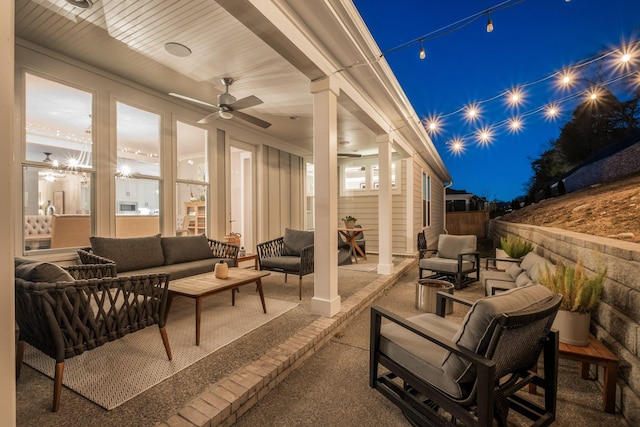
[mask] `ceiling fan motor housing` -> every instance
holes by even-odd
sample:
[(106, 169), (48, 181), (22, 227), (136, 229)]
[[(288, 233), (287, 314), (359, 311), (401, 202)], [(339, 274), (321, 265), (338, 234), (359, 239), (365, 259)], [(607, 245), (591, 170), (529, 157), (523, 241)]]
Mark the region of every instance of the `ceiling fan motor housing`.
[(232, 95), (227, 92), (223, 93), (218, 95), (218, 105), (229, 105), (233, 104), (236, 100), (236, 98)]

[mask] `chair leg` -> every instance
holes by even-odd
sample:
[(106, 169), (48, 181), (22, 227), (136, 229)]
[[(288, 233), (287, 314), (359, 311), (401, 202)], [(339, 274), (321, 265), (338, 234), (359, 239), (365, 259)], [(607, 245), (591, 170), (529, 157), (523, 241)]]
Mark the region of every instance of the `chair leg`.
[(287, 273), (285, 273), (285, 283), (287, 283), (287, 277), (288, 277)]
[(164, 347), (168, 357), (168, 360), (172, 360), (172, 355), (165, 327), (161, 327), (163, 328), (159, 328)]
[(52, 412), (58, 412), (59, 408), (63, 377), (64, 365), (64, 361), (56, 363), (55, 367), (54, 382), (53, 403), (52, 408)]
[(299, 298), (301, 301), (302, 297), (302, 276), (299, 276)]

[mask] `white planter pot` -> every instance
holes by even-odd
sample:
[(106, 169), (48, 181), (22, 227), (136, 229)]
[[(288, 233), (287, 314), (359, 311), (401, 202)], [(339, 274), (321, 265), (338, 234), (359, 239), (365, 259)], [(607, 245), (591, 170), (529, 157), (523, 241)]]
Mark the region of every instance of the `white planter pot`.
[(559, 338), (560, 342), (567, 344), (579, 346), (587, 346), (589, 341), (590, 313), (585, 313), (571, 312), (564, 310), (559, 310), (551, 328), (559, 330)]
[[(508, 257), (505, 251), (499, 248), (496, 248), (496, 256), (494, 256), (498, 259), (502, 259), (517, 260), (514, 258)], [(499, 269), (505, 270), (509, 268), (513, 263), (511, 262), (504, 262), (496, 261), (496, 268)], [(519, 259), (516, 261), (520, 261)]]

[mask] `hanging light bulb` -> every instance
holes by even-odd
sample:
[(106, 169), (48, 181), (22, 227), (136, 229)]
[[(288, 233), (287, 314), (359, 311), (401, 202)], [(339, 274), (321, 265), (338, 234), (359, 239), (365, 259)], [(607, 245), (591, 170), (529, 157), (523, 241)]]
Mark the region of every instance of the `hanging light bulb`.
[(494, 28), (493, 23), (491, 17), (491, 12), (488, 12), (488, 15), (489, 17), (487, 22), (486, 31), (489, 33), (493, 32)]
[(426, 52), (423, 45), (423, 41), (421, 38), (420, 42), (421, 48), (420, 46), (419, 57), (422, 61), (423, 60), (426, 58)]

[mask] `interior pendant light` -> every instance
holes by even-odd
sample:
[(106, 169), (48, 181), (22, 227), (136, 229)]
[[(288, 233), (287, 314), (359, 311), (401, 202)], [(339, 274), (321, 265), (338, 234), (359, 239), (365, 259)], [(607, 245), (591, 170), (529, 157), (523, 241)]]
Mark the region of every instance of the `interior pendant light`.
[(419, 57), (422, 61), (423, 60), (426, 58), (426, 52), (423, 45), (423, 41), (421, 38), (420, 43), (421, 45), (419, 53)]
[(487, 22), (486, 31), (489, 33), (493, 32), (494, 28), (493, 23), (491, 17), (491, 12), (488, 12), (489, 17)]

